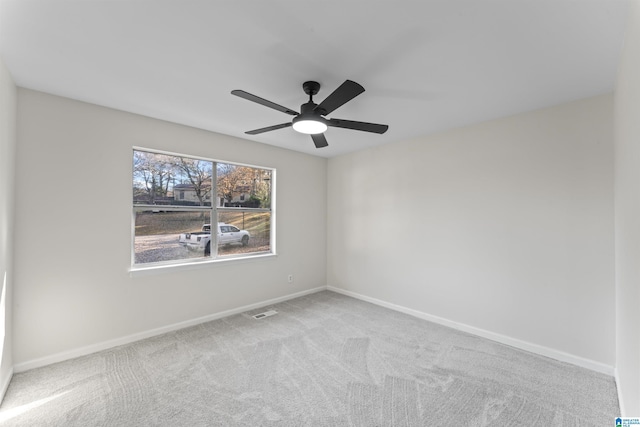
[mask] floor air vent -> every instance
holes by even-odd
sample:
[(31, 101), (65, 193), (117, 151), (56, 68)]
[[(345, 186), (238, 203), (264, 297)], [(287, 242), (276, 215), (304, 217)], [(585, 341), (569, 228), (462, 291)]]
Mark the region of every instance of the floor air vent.
[(270, 310), (265, 312), (257, 314), (252, 316), (255, 319), (260, 319), (278, 314), (277, 311), (273, 310)]

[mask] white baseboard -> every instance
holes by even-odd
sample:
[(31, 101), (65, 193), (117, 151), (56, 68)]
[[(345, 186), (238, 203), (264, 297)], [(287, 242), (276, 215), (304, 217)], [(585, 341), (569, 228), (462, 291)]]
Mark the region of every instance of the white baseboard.
[(384, 301), (339, 288), (328, 286), (327, 289), (338, 293), (368, 302), (425, 320), (478, 336), (536, 354), (575, 365), (614, 377), (614, 367), (550, 348), (517, 339), (485, 330), (450, 320)]
[(17, 373), (90, 354), (122, 345), (192, 326), (229, 316), (271, 305), (299, 297), (326, 290), (326, 287), (323, 286), (252, 304), (185, 321), (107, 341), (102, 342), (24, 362), (20, 363), (14, 365), (13, 370)]
[[(513, 338), (436, 316), (360, 294), (331, 286), (315, 288), (213, 314), (151, 330), (146, 331), (107, 341), (20, 363), (14, 365), (13, 372), (17, 373), (82, 356), (177, 330), (285, 301), (325, 290), (332, 291), (429, 321), (527, 351), (540, 355), (612, 376), (616, 375), (615, 369), (611, 366), (553, 349)], [(2, 384), (4, 391), (8, 387), (11, 375)], [(622, 410), (622, 401), (619, 396), (620, 405)]]
[(0, 404), (1, 404), (3, 400), (10, 383), (14, 372), (14, 369), (10, 369), (8, 373), (5, 378), (2, 378), (0, 385)]

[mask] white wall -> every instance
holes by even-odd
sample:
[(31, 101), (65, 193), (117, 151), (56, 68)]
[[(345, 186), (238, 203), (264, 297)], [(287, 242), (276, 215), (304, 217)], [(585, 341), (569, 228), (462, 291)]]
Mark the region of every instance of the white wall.
[(633, 1), (630, 11), (625, 44), (619, 70), (616, 89), (615, 118), (615, 194), (616, 224), (615, 228), (616, 244), (616, 276), (617, 352), (616, 365), (618, 373), (618, 384), (624, 415), (633, 416), (640, 414), (640, 3)]
[[(18, 89), (18, 136), (16, 190), (16, 217), (14, 317), (14, 361), (16, 368), (30, 366), (41, 358), (48, 362), (53, 355), (243, 306), (326, 285), (326, 159), (303, 154), (23, 89)], [(262, 260), (211, 265), (205, 268), (136, 277), (129, 277), (131, 216), (132, 145), (277, 168), (277, 256)], [(289, 272), (295, 275), (294, 285), (286, 282)], [(76, 198), (62, 197), (73, 187)]]
[[(17, 90), (7, 69), (0, 59), (0, 358), (0, 402), (11, 377), (13, 367), (12, 352), (12, 336), (11, 307), (13, 275), (13, 246), (15, 178), (16, 122)], [(1, 293), (4, 286), (5, 290), (5, 298)]]
[[(84, 347), (328, 284), (342, 289), (609, 366), (615, 366), (615, 312), (613, 240), (613, 96), (606, 95), (331, 159), (324, 159), (19, 88), (16, 190), (14, 309), (14, 364), (24, 366)], [(278, 257), (260, 261), (218, 265), (133, 278), (129, 277), (131, 150), (133, 145), (273, 167), (278, 169)], [(58, 194), (74, 184), (78, 202), (72, 205)], [(297, 277), (294, 286), (285, 282), (289, 272)], [(0, 115), (11, 123), (10, 113)]]
[(328, 166), (328, 285), (498, 335), (580, 358), (612, 373), (615, 360), (615, 331), (613, 185), (613, 95), (601, 96), (330, 159)]

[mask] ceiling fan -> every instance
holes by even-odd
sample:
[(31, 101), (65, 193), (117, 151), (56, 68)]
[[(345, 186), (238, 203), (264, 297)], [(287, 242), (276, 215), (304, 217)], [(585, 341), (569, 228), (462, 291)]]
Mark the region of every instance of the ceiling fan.
[(347, 80), (318, 105), (313, 102), (313, 96), (319, 92), (320, 84), (314, 81), (303, 82), (303, 90), (309, 97), (309, 101), (300, 107), (300, 113), (249, 93), (242, 90), (234, 90), (230, 93), (235, 95), (293, 116), (295, 116), (291, 122), (284, 123), (245, 132), (247, 134), (254, 135), (291, 126), (298, 132), (310, 134), (316, 148), (329, 146), (323, 132), (330, 126), (382, 134), (387, 131), (388, 125), (338, 119), (324, 117), (365, 91), (363, 87), (357, 83), (350, 80)]

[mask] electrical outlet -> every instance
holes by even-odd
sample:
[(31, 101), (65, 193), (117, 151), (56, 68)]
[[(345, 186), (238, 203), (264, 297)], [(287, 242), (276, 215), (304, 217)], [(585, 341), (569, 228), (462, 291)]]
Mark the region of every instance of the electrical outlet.
[(293, 274), (289, 274), (288, 277), (288, 283), (293, 283), (294, 279)]

